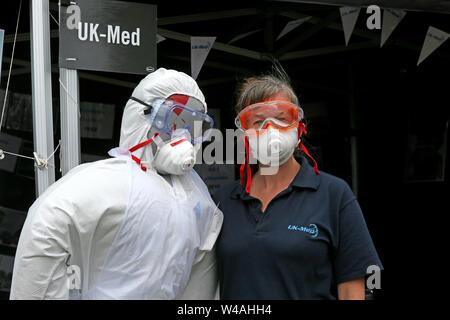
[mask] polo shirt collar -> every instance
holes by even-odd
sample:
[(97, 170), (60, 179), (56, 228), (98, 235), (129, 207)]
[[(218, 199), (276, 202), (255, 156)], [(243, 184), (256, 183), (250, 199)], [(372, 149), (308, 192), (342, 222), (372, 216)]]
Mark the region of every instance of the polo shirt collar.
[(317, 190), (320, 184), (320, 175), (316, 174), (313, 167), (309, 163), (305, 157), (301, 156), (299, 160), (301, 167), (299, 171), (294, 179), (290, 185), (301, 188), (309, 188), (315, 190)]
[[(309, 163), (305, 157), (301, 156), (299, 160), (301, 167), (299, 171), (292, 182), (290, 186), (294, 187), (303, 188), (308, 188), (313, 190), (317, 190), (320, 184), (320, 176), (315, 173), (313, 167)], [(235, 199), (239, 198), (243, 199), (252, 198), (247, 194), (246, 194), (244, 185), (237, 184), (231, 193), (231, 197)]]

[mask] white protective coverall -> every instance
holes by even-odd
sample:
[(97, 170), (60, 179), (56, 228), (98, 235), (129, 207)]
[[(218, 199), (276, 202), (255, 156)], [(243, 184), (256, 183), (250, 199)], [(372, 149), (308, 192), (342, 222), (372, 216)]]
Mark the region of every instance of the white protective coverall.
[[(10, 299), (215, 299), (217, 290), (216, 265), (214, 254), (214, 245), (222, 224), (223, 215), (213, 202), (204, 183), (193, 169), (185, 175), (160, 176), (151, 166), (152, 150), (150, 144), (132, 153), (149, 166), (146, 172), (130, 158), (129, 148), (149, 139), (147, 135), (151, 127), (142, 114), (145, 106), (129, 99), (124, 111), (121, 128), (120, 147), (108, 152), (114, 158), (80, 165), (49, 187), (30, 207), (20, 238), (15, 259)], [(194, 80), (184, 73), (160, 68), (143, 79), (133, 92), (133, 96), (148, 103), (157, 97), (166, 98), (173, 94), (182, 94), (197, 98), (206, 105), (204, 97)], [(68, 265), (80, 267), (79, 287), (69, 293), (69, 287), (77, 285), (75, 267), (68, 269)]]

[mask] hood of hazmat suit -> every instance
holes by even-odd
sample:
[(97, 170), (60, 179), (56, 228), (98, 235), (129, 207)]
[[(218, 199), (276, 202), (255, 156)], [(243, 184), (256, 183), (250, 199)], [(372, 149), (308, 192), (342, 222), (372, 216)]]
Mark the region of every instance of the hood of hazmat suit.
[[(129, 149), (149, 139), (149, 134), (152, 128), (143, 115), (145, 106), (133, 100), (129, 100), (124, 110), (119, 147), (109, 151), (112, 158), (80, 165), (75, 168), (48, 188), (31, 206), (21, 233), (15, 259), (10, 299), (215, 299), (217, 290), (216, 265), (214, 255), (214, 245), (222, 225), (223, 215), (213, 202), (206, 186), (193, 169), (182, 175), (161, 175), (152, 167), (153, 147), (149, 144), (131, 153)], [(204, 103), (204, 97), (194, 80), (184, 73), (160, 68), (143, 79), (133, 92), (133, 97), (150, 104), (156, 98), (165, 98), (178, 94), (194, 97)], [(133, 155), (149, 166), (147, 171), (133, 159)]]

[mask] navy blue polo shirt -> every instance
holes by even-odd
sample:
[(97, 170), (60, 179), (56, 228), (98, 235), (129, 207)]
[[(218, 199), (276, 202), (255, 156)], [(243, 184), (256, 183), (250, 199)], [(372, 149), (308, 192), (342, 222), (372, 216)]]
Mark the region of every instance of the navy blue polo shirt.
[(221, 299), (337, 299), (337, 284), (363, 277), (367, 274), (367, 268), (372, 265), (377, 265), (383, 269), (356, 198), (347, 183), (341, 179), (321, 171), (317, 176), (311, 166), (303, 156), (300, 160), (301, 168), (289, 187), (278, 194), (269, 204), (264, 212), (261, 211), (261, 201), (246, 194), (244, 187), (237, 181), (227, 184), (215, 193), (214, 199), (224, 214), (224, 222), (216, 246), (216, 250), (219, 274)]

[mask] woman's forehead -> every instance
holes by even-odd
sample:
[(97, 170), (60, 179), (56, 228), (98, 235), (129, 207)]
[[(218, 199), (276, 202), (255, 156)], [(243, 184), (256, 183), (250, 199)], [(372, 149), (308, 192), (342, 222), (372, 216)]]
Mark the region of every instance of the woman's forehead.
[(262, 116), (266, 116), (281, 115), (286, 113), (286, 110), (282, 108), (279, 108), (278, 105), (274, 104), (275, 107), (268, 108), (260, 107), (254, 108), (256, 109), (252, 112), (252, 116), (258, 116), (256, 117)]
[(278, 101), (292, 101), (292, 97), (288, 94), (284, 92), (280, 92), (271, 96), (267, 99), (265, 100)]

